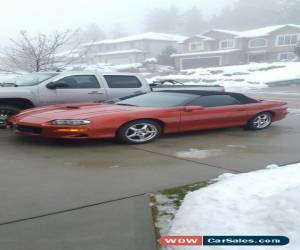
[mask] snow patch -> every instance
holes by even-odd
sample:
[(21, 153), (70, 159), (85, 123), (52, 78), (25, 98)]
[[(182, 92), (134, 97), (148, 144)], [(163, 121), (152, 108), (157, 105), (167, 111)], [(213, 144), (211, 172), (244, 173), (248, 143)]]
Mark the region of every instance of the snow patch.
[[(280, 167), (272, 165), (266, 169), (247, 173), (232, 175), (223, 175), (218, 178), (218, 182), (190, 193), (186, 196), (182, 205), (176, 215), (171, 228), (168, 234), (171, 235), (282, 235), (290, 238), (290, 244), (279, 248), (283, 250), (298, 250), (300, 243), (299, 233), (300, 231), (300, 163)], [(178, 247), (177, 250), (190, 250), (199, 248), (187, 247)], [(251, 250), (254, 248), (244, 246), (242, 250)], [(241, 250), (241, 247), (229, 247), (233, 250)], [(203, 247), (200, 249), (214, 249), (216, 248)], [(229, 249), (221, 246), (217, 249)]]
[(220, 155), (222, 151), (218, 149), (205, 150), (193, 149), (193, 148), (187, 151), (177, 152), (176, 155), (177, 157), (184, 158), (201, 159), (209, 157), (214, 156)]

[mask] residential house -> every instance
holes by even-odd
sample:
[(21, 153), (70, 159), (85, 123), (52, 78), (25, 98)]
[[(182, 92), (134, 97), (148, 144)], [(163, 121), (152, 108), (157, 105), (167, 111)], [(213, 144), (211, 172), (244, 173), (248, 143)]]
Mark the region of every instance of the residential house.
[(270, 62), (286, 60), (291, 60), (295, 58), (294, 47), (300, 39), (300, 25), (287, 24), (285, 25), (270, 26), (257, 29), (242, 31), (234, 31), (218, 29), (213, 29), (200, 35), (195, 35), (188, 38), (183, 41), (182, 51), (171, 56), (175, 58), (176, 65), (178, 69), (189, 69), (201, 67), (208, 67), (244, 64), (252, 62)]
[(110, 39), (93, 42), (82, 45), (82, 49), (88, 51), (89, 59), (89, 63), (99, 63), (122, 64), (140, 63), (149, 58), (156, 58), (160, 55), (162, 51), (168, 47), (172, 47), (176, 50), (182, 50), (180, 46), (182, 46), (182, 41), (188, 37), (178, 35), (159, 33), (149, 32), (115, 39)]

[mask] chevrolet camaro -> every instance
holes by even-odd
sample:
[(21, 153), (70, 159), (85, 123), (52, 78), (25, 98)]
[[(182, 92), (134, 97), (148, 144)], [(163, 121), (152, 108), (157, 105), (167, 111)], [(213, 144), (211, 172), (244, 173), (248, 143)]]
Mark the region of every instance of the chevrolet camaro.
[(164, 134), (220, 128), (242, 126), (254, 130), (266, 129), (273, 122), (283, 119), (287, 113), (287, 103), (278, 101), (272, 101), (256, 100), (238, 93), (184, 90), (154, 92), (116, 99), (100, 103), (83, 103), (55, 105), (26, 110), (10, 118), (9, 123), (14, 131), (19, 134), (40, 136), (51, 138), (74, 139), (101, 138), (116, 138), (126, 143), (137, 144), (149, 142)]

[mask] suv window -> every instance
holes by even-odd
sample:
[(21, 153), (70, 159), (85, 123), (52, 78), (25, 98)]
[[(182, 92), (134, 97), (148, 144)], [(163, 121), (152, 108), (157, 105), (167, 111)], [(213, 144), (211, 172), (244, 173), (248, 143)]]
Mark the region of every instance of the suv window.
[(190, 105), (197, 105), (205, 107), (216, 107), (220, 106), (237, 105), (241, 103), (236, 99), (233, 97), (229, 95), (212, 95), (210, 96), (202, 96), (196, 99), (189, 104)]
[(61, 83), (65, 85), (64, 89), (81, 89), (98, 88), (100, 87), (99, 83), (97, 79), (94, 75), (73, 75), (75, 76), (71, 76), (65, 77), (57, 81), (57, 82)]
[(109, 88), (140, 88), (142, 85), (138, 78), (134, 76), (129, 76), (111, 75), (105, 75), (104, 77), (107, 83)]

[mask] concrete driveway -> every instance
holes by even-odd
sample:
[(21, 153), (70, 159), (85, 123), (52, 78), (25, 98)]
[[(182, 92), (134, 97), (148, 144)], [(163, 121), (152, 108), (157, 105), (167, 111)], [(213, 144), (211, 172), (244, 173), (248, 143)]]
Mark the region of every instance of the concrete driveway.
[(261, 131), (246, 131), (239, 128), (225, 129), (167, 136), (149, 144), (134, 146), (119, 145), (112, 140), (98, 141), (77, 141), (71, 142), (51, 141), (35, 138), (23, 138), (11, 135), (9, 131), (0, 129), (0, 249), (52, 250), (66, 249), (105, 250), (118, 249), (139, 250), (155, 249), (155, 242), (147, 193), (155, 192), (161, 189), (211, 179), (225, 172), (245, 172), (262, 168), (269, 164), (283, 164), (300, 161), (298, 145), (300, 138), (300, 87), (288, 87), (256, 91), (250, 95), (260, 98), (285, 100), (289, 102), (292, 113), (283, 121), (274, 124), (271, 128)]

